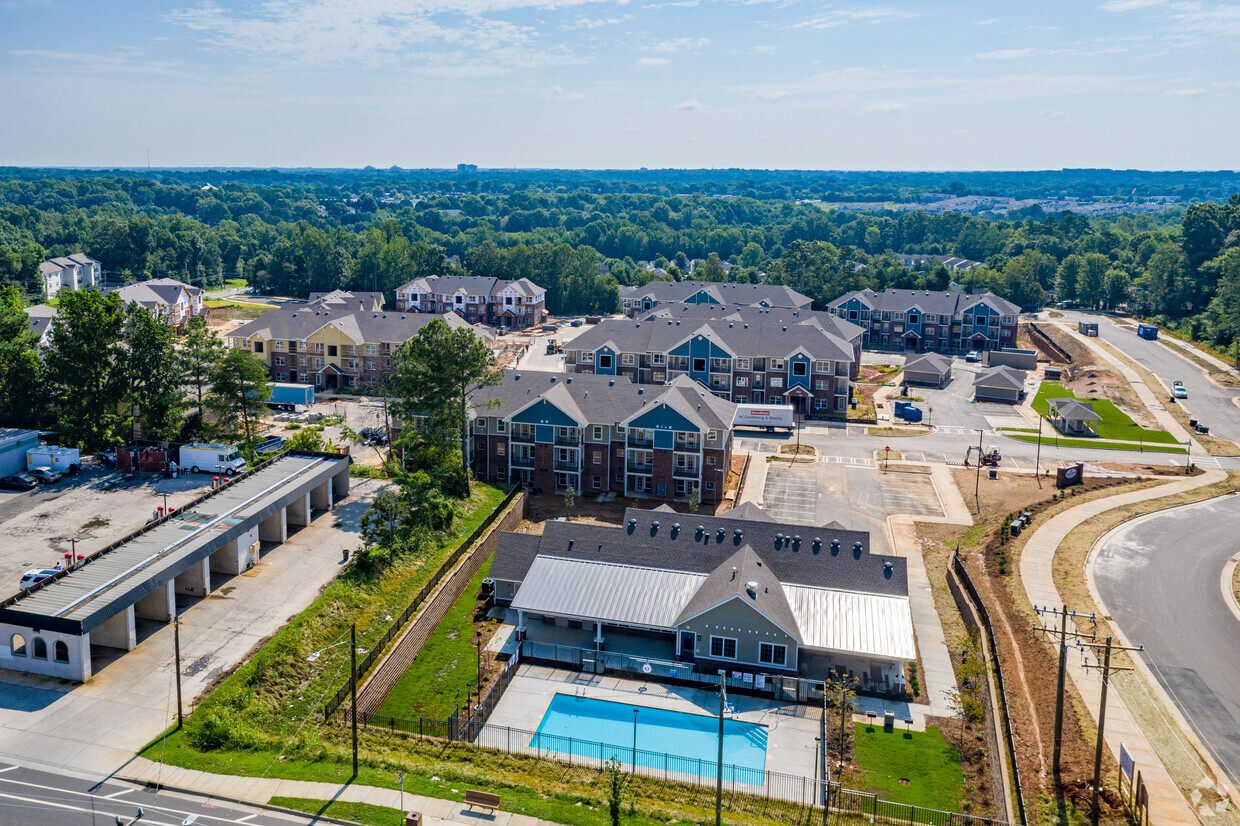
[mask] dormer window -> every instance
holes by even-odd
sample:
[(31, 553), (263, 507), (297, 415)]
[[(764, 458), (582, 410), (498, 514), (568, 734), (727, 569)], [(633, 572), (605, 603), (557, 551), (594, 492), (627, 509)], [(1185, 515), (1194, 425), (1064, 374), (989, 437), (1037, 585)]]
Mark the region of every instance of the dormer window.
[(907, 322), (910, 324), (917, 324), (919, 319), (918, 313), (914, 311), (910, 311), (907, 316)]

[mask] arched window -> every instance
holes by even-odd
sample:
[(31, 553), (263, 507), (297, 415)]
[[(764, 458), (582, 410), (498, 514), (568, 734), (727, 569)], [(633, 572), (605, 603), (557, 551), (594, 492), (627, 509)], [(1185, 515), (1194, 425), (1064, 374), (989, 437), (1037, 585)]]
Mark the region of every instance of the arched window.
[(54, 662), (68, 664), (69, 662), (69, 650), (67, 644), (63, 641), (56, 641), (53, 648)]
[(47, 660), (47, 645), (44, 639), (37, 636), (33, 638), (33, 658), (36, 659)]
[(25, 639), (22, 635), (14, 633), (11, 637), (10, 641), (11, 653), (12, 657), (27, 657), (27, 648)]

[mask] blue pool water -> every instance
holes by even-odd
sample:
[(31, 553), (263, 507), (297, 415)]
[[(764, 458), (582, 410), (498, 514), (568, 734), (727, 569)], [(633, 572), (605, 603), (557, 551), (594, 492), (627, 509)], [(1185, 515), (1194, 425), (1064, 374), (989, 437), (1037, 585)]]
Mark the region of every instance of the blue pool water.
[[(604, 761), (614, 757), (627, 766), (634, 761), (634, 712), (636, 708), (636, 763), (647, 768), (711, 778), (715, 777), (718, 742), (718, 717), (560, 694), (556, 694), (529, 745), (534, 748)], [(760, 783), (766, 760), (767, 728), (762, 725), (728, 719), (724, 728), (724, 778), (747, 783)]]

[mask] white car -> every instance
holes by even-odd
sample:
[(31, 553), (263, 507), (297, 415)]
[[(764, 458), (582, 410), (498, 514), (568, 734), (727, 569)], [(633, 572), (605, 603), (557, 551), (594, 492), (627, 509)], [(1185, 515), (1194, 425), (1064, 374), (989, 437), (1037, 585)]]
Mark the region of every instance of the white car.
[(1172, 394), (1177, 399), (1186, 399), (1188, 396), (1188, 392), (1185, 386), (1181, 383), (1177, 383), (1173, 388)]
[(55, 575), (59, 572), (57, 569), (40, 569), (26, 571), (21, 578), (19, 588), (23, 591), (32, 587)]

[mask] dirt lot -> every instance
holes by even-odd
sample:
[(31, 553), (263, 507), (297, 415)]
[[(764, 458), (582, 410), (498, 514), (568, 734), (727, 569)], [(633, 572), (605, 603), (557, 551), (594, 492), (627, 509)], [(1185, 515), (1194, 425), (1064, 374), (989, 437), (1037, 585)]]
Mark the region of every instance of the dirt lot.
[[(1056, 500), (1054, 487), (1044, 481), (1041, 490), (1033, 478), (1009, 475), (983, 482), (980, 513), (973, 527), (918, 523), (917, 529), (941, 620), (956, 662), (960, 654), (956, 642), (965, 629), (945, 584), (947, 566), (956, 544), (992, 616), (1005, 674), (1025, 796), (1035, 820), (1049, 820), (1054, 814), (1053, 807), (1039, 816), (1036, 810), (1039, 798), (1054, 792), (1051, 767), (1057, 663), (1056, 650), (1032, 630), (1034, 616), (1025, 599), (1018, 575), (1020, 551), (1027, 534), (1000, 546), (999, 527), (1012, 511), (1033, 508), (1035, 527), (1058, 511), (1089, 498), (1110, 495), (1157, 483), (1147, 481), (1118, 484), (1110, 480), (1098, 480)], [(1093, 723), (1075, 695), (1065, 709), (1062, 773), (1063, 798), (1080, 801), (1087, 796), (1087, 778), (1092, 774)], [(967, 470), (956, 470), (958, 485), (971, 485), (974, 479)], [(1000, 574), (1000, 549), (1007, 557)]]

